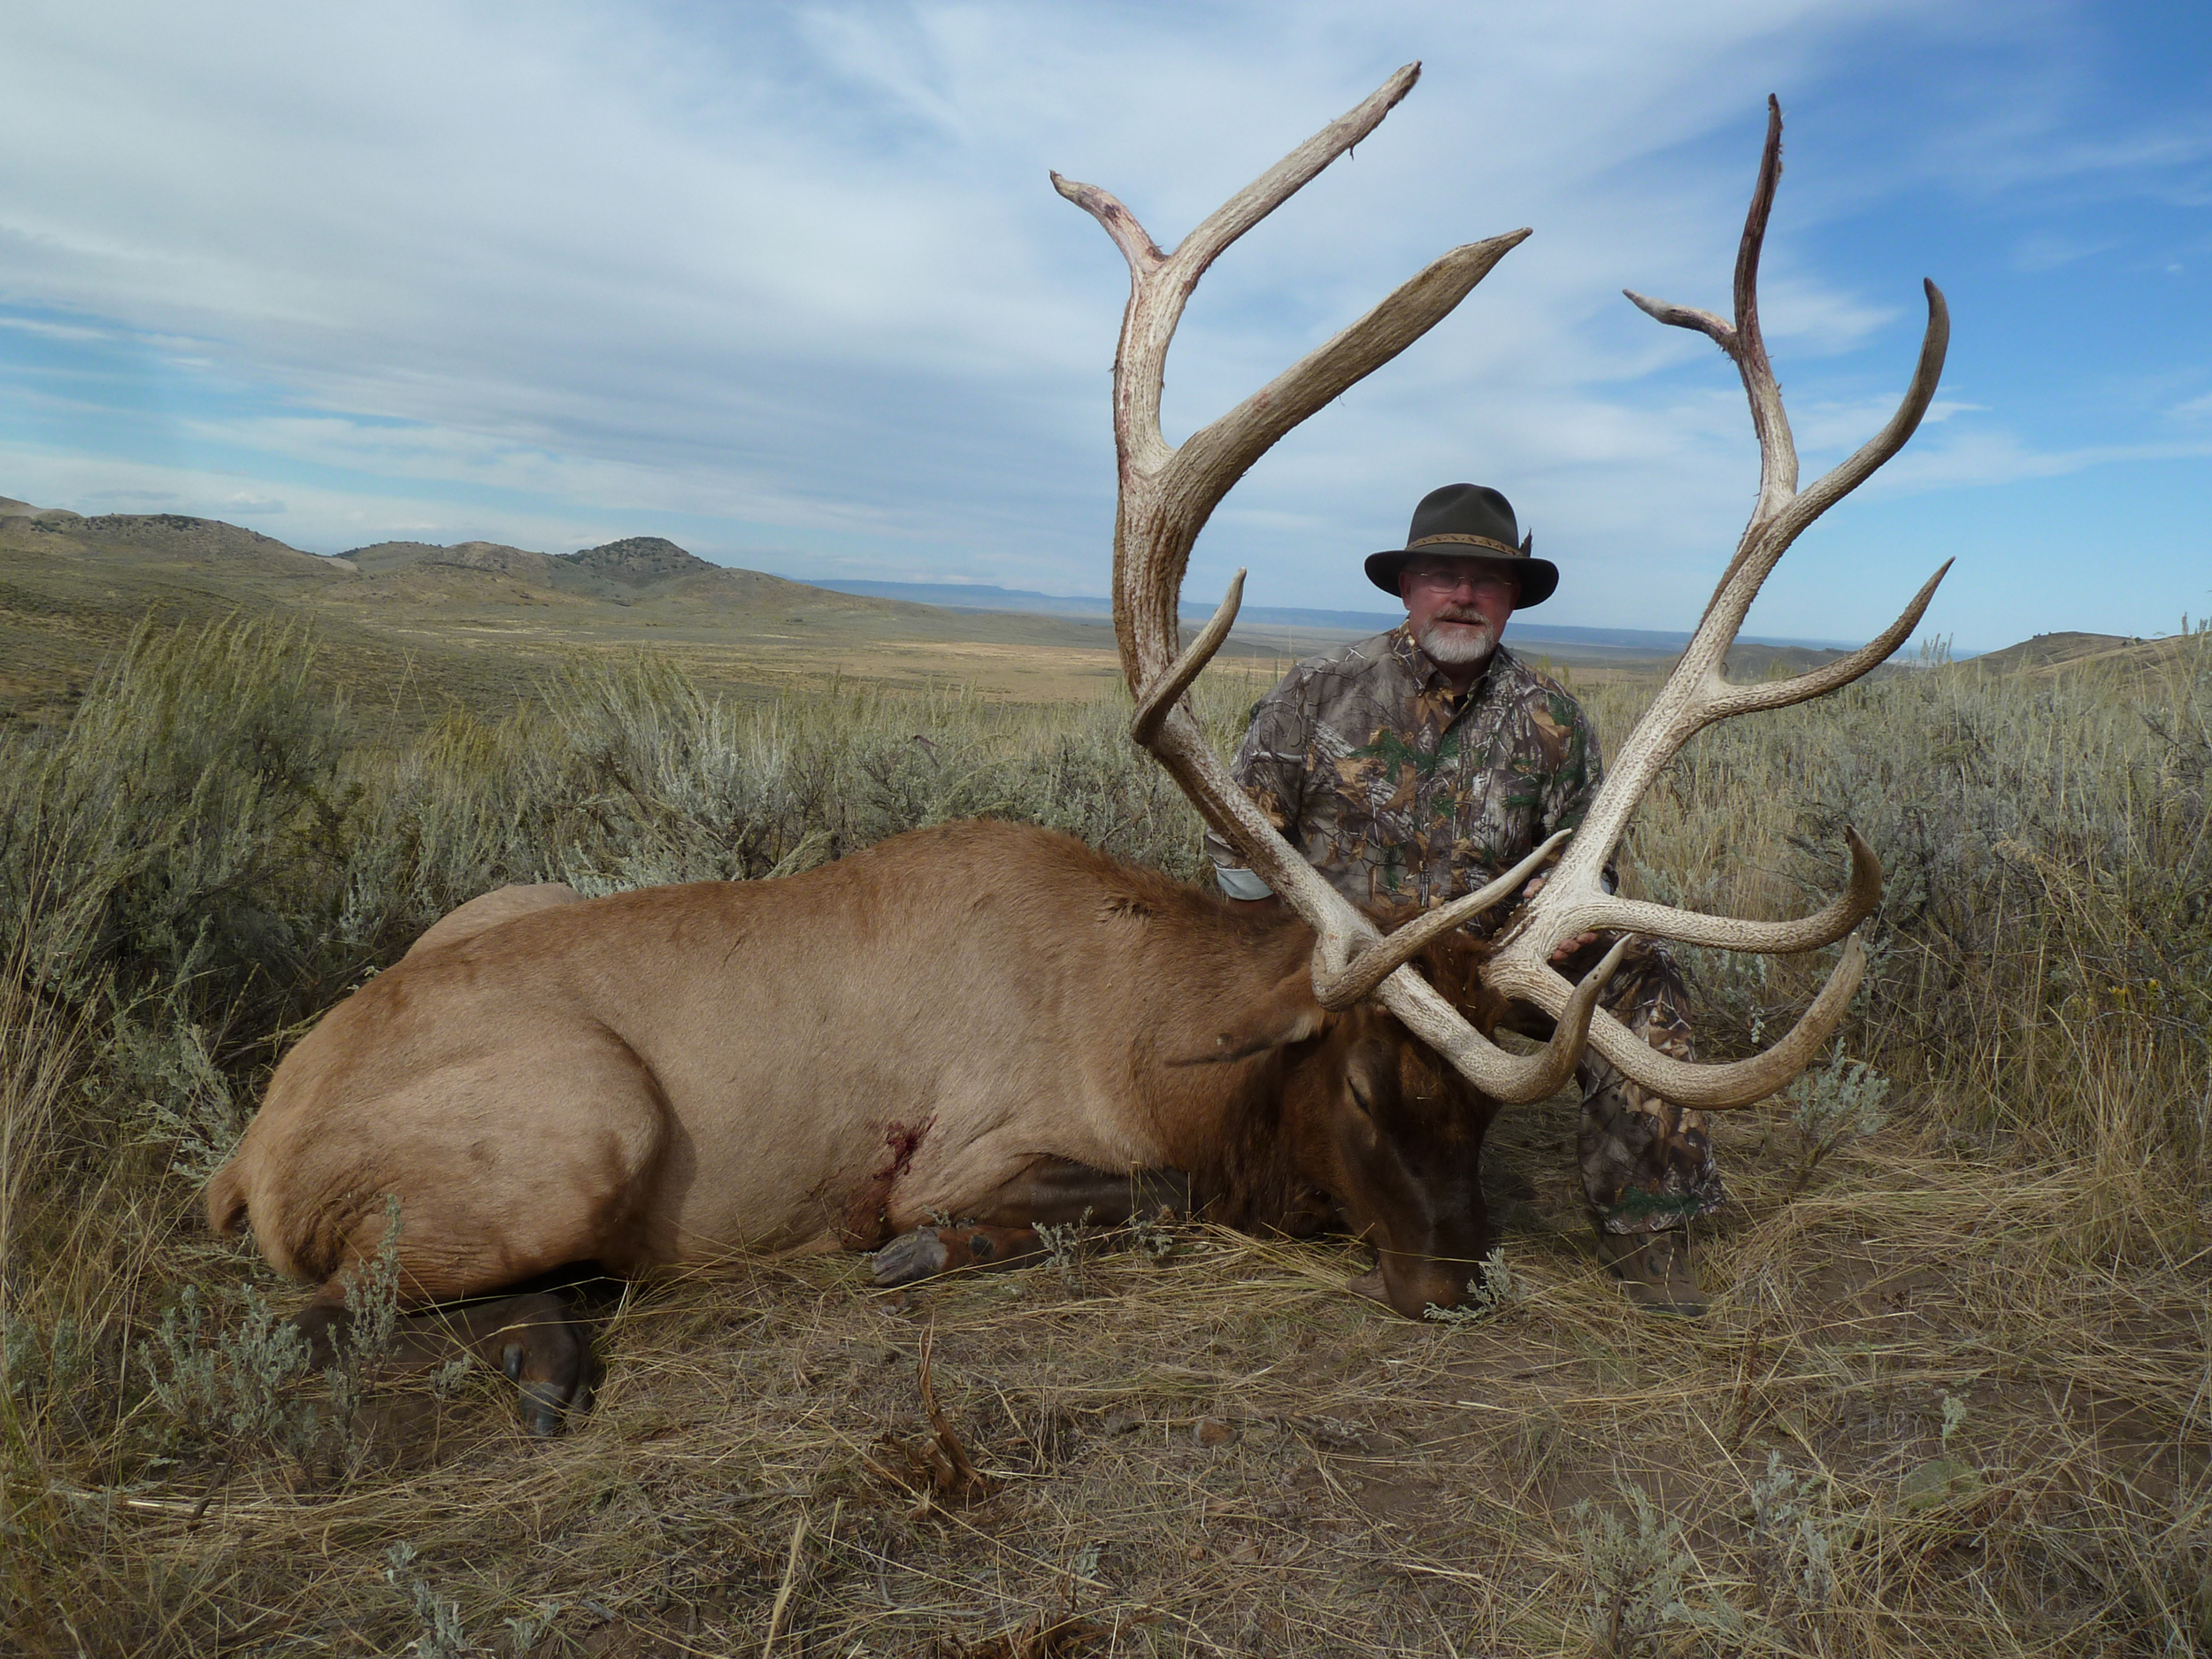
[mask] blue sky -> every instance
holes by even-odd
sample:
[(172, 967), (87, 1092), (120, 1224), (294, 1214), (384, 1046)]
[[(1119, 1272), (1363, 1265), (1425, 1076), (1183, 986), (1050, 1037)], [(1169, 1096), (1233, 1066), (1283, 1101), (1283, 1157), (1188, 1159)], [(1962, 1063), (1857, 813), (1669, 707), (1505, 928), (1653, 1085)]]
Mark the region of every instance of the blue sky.
[(1910, 373), (1925, 274), (1950, 297), (1955, 345), (1934, 417), (1902, 457), (1808, 534), (1769, 586), (1752, 632), (1844, 640), (1877, 631), (1936, 563), (1959, 560), (1928, 621), (1970, 650), (2060, 628), (2151, 634), (2212, 608), (2212, 7), (1869, 0), (1551, 4), (1120, 4), (139, 6), (15, 0), (0, 121), (0, 494), (79, 510), (220, 516), (321, 552), (381, 539), (492, 539), (561, 551), (625, 534), (661, 533), (711, 558), (795, 576), (974, 580), (1071, 594), (1105, 591), (1114, 480), (1106, 386), (1126, 275), (1098, 227), (1049, 189), (1048, 168), (1113, 189), (1163, 244), (1409, 59), (1423, 81), (1377, 133), (1226, 255), (1198, 290), (1169, 364), (1170, 437), (1210, 419), (1449, 246), (1527, 224), (1535, 232), (1436, 332), (1291, 436), (1231, 494), (1198, 545), (1189, 592), (1210, 602), (1242, 564), (1252, 603), (1372, 608), (1358, 557), (1401, 539), (1414, 500), (1462, 478), (1502, 488), (1566, 575), (1548, 621), (1663, 629), (1693, 624), (1750, 506), (1756, 458), (1734, 375), (1708, 342), (1644, 319), (1618, 290), (1722, 308), (1770, 90), (1784, 102), (1787, 165), (1767, 251), (1764, 312), (1809, 476), (1877, 429)]

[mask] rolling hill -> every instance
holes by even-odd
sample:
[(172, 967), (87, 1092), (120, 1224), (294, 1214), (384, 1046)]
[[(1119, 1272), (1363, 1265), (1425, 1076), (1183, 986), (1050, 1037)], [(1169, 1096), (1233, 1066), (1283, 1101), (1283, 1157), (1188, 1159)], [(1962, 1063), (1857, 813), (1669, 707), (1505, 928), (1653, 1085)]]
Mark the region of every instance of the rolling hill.
[[(401, 724), (419, 724), (454, 704), (491, 713), (534, 698), (547, 674), (570, 656), (649, 647), (674, 655), (708, 688), (750, 697), (837, 678), (905, 687), (964, 684), (990, 695), (1038, 701), (1092, 695), (1119, 680), (1109, 618), (926, 604), (886, 594), (842, 591), (710, 563), (662, 537), (632, 536), (559, 555), (480, 540), (449, 545), (390, 540), (319, 557), (237, 525), (176, 514), (82, 516), (0, 496), (0, 718), (51, 718), (68, 709), (100, 662), (144, 617), (186, 625), (244, 613), (313, 628), (332, 686), (374, 701)], [(1530, 658), (1587, 680), (1650, 673), (1670, 662), (1679, 636), (1601, 637), (1601, 630), (1547, 629), (1532, 622), (1508, 636)], [(1224, 655), (1261, 673), (1383, 625), (1382, 617), (1256, 611), (1233, 635)], [(2162, 661), (2171, 642), (2073, 634), (2044, 635), (1974, 660), (1975, 672), (2050, 673), (2097, 666), (2125, 672)], [(1731, 653), (1731, 673), (1743, 680), (1802, 670), (1840, 654), (1797, 643), (1744, 641)]]
[[(660, 537), (630, 537), (557, 556), (484, 541), (449, 545), (386, 541), (323, 557), (222, 521), (170, 514), (84, 516), (0, 497), (0, 718), (50, 718), (69, 707), (100, 661), (144, 617), (189, 625), (242, 612), (313, 627), (333, 685), (391, 704), (396, 719), (418, 724), (453, 703), (495, 712), (527, 698), (565, 656), (649, 647), (673, 654), (707, 687), (754, 697), (839, 677), (910, 687), (960, 683), (1030, 700), (1089, 695), (1119, 676), (1110, 625), (1077, 618), (949, 611), (895, 600), (838, 593), (760, 572), (718, 566)], [(1229, 652), (1271, 661), (1279, 644), (1234, 641)]]

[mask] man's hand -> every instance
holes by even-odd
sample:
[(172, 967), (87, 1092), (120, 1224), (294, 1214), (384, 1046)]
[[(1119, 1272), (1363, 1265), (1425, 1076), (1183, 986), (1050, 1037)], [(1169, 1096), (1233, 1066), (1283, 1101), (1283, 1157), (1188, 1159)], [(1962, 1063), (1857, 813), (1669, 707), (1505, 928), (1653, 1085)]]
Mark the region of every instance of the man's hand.
[[(1548, 959), (1553, 965), (1562, 964), (1579, 952), (1600, 942), (1600, 934), (1594, 931), (1584, 933), (1574, 938), (1563, 941), (1553, 949)], [(1531, 879), (1524, 887), (1521, 897), (1524, 902), (1533, 898), (1544, 887), (1547, 878), (1540, 875)]]

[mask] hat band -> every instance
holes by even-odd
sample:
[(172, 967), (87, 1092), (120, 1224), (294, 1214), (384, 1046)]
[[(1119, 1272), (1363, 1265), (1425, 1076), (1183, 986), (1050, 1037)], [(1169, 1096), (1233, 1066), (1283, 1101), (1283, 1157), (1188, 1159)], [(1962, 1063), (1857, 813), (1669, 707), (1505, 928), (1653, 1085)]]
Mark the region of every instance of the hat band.
[(1524, 549), (1477, 534), (1459, 533), (1445, 533), (1430, 535), (1409, 541), (1404, 551), (1411, 552), (1441, 545), (1471, 546), (1488, 549), (1495, 553), (1517, 558), (1529, 557)]

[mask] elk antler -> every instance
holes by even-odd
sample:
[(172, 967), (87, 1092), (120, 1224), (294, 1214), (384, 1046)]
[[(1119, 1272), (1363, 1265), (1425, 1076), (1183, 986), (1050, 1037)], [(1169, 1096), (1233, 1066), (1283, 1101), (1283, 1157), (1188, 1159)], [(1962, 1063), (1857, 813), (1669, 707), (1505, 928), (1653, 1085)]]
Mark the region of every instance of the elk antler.
[(1058, 191), (1097, 219), (1128, 261), (1133, 282), (1114, 366), (1114, 418), (1119, 477), (1114, 565), (1116, 630), (1125, 675), (1138, 703), (1132, 736), (1157, 757), (1204, 817), (1315, 932), (1314, 987), (1325, 1007), (1344, 1008), (1376, 993), (1405, 1024), (1495, 1099), (1518, 1102), (1548, 1096), (1572, 1072), (1603, 978), (1594, 974), (1562, 1005), (1557, 1032), (1543, 1054), (1519, 1056), (1492, 1044), (1417, 975), (1395, 972), (1427, 941), (1511, 894), (1556, 849), (1557, 836), (1508, 877), (1383, 939), (1373, 924), (1303, 861), (1229, 775), (1181, 698), (1227, 634), (1241, 599), (1241, 571), (1220, 609), (1187, 650), (1178, 651), (1178, 600), (1191, 548), (1213, 508), (1233, 484), (1280, 436), (1433, 327), (1529, 231), (1523, 229), (1452, 250), (1402, 286), (1368, 314), (1177, 448), (1166, 443), (1158, 423), (1165, 356), (1187, 298), (1205, 270), (1226, 247), (1373, 129), (1418, 79), (1418, 64), (1402, 68), (1366, 100), (1268, 170), (1194, 229), (1171, 255), (1163, 253), (1122, 204), (1104, 190), (1051, 175)]
[(1433, 938), (1515, 893), (1560, 843), (1556, 836), (1499, 879), (1385, 936), (1298, 854), (1228, 774), (1181, 699), (1225, 637), (1240, 604), (1243, 572), (1189, 649), (1178, 651), (1178, 599), (1191, 547), (1214, 506), (1249, 466), (1288, 430), (1433, 327), (1529, 231), (1524, 229), (1453, 250), (1398, 288), (1369, 314), (1175, 449), (1158, 426), (1165, 356), (1189, 293), (1218, 253), (1378, 125), (1419, 77), (1416, 63), (1268, 171), (1164, 255), (1123, 204), (1105, 191), (1051, 175), (1059, 192), (1096, 217), (1129, 261), (1133, 284), (1115, 363), (1114, 411), (1119, 476), (1115, 549), (1115, 617), (1124, 669), (1138, 705), (1132, 736), (1156, 756), (1206, 818), (1317, 933), (1312, 974), (1324, 1006), (1344, 1008), (1371, 994), (1490, 1096), (1508, 1104), (1546, 1097), (1569, 1077), (1587, 1040), (1633, 1080), (1681, 1103), (1720, 1108), (1763, 1098), (1803, 1066), (1842, 1016), (1863, 960), (1856, 941), (1798, 1026), (1771, 1050), (1744, 1063), (1700, 1066), (1660, 1056), (1594, 1007), (1621, 949), (1574, 987), (1549, 967), (1548, 950), (1585, 928), (1602, 926), (1758, 951), (1808, 949), (1843, 936), (1879, 899), (1879, 866), (1853, 833), (1853, 880), (1843, 899), (1797, 924), (1749, 924), (1612, 899), (1598, 877), (1637, 799), (1690, 734), (1724, 715), (1801, 701), (1855, 678), (1887, 657), (1917, 621), (1936, 585), (1932, 580), (1894, 626), (1863, 650), (1792, 680), (1735, 688), (1720, 678), (1719, 663), (1766, 574), (1802, 527), (1896, 451), (1916, 425), (1932, 393), (1947, 331), (1940, 296), (1930, 284), (1931, 320), (1919, 372), (1900, 412), (1875, 441), (1804, 494), (1796, 494), (1794, 449), (1755, 321), (1755, 263), (1780, 164), (1778, 105), (1737, 271), (1737, 322), (1636, 301), (1658, 317), (1709, 332), (1742, 367), (1763, 449), (1762, 494), (1750, 526), (1684, 658), (1629, 740), (1559, 868), (1518, 919), (1486, 981), (1554, 1015), (1557, 1029), (1541, 1054), (1517, 1056), (1488, 1041), (1417, 975), (1397, 971)]
[[(1873, 439), (1801, 493), (1792, 433), (1758, 323), (1756, 286), (1759, 258), (1781, 168), (1781, 111), (1770, 96), (1766, 141), (1735, 268), (1733, 325), (1707, 311), (1655, 303), (1630, 290), (1628, 299), (1659, 321), (1706, 333), (1739, 367), (1763, 459), (1758, 500), (1733, 556), (1686, 652), (1619, 751), (1568, 850), (1481, 972), (1493, 988), (1564, 1017), (1575, 991), (1548, 964), (1551, 949), (1586, 930), (1625, 930), (1698, 944), (1770, 954), (1811, 950), (1845, 937), (1879, 902), (1882, 872), (1856, 832), (1846, 830), (1853, 872), (1846, 894), (1817, 913), (1791, 923), (1763, 924), (1698, 914), (1607, 895), (1601, 875), (1639, 799), (1693, 734), (1728, 716), (1801, 703), (1854, 680), (1886, 658), (1916, 627), (1950, 564), (1939, 568), (1888, 630), (1855, 653), (1785, 680), (1733, 687), (1724, 678), (1724, 658), (1764, 580), (1802, 530), (1899, 451), (1917, 426), (1935, 393), (1948, 341), (1947, 307), (1933, 282), (1924, 282), (1929, 316), (1916, 373), (1894, 416)], [(1772, 1048), (1735, 1064), (1696, 1065), (1661, 1055), (1601, 1010), (1593, 1021), (1589, 1042), (1630, 1079), (1676, 1103), (1715, 1109), (1746, 1104), (1771, 1094), (1809, 1062), (1839, 1020), (1863, 969), (1864, 954), (1854, 934), (1818, 997), (1793, 1029)]]

